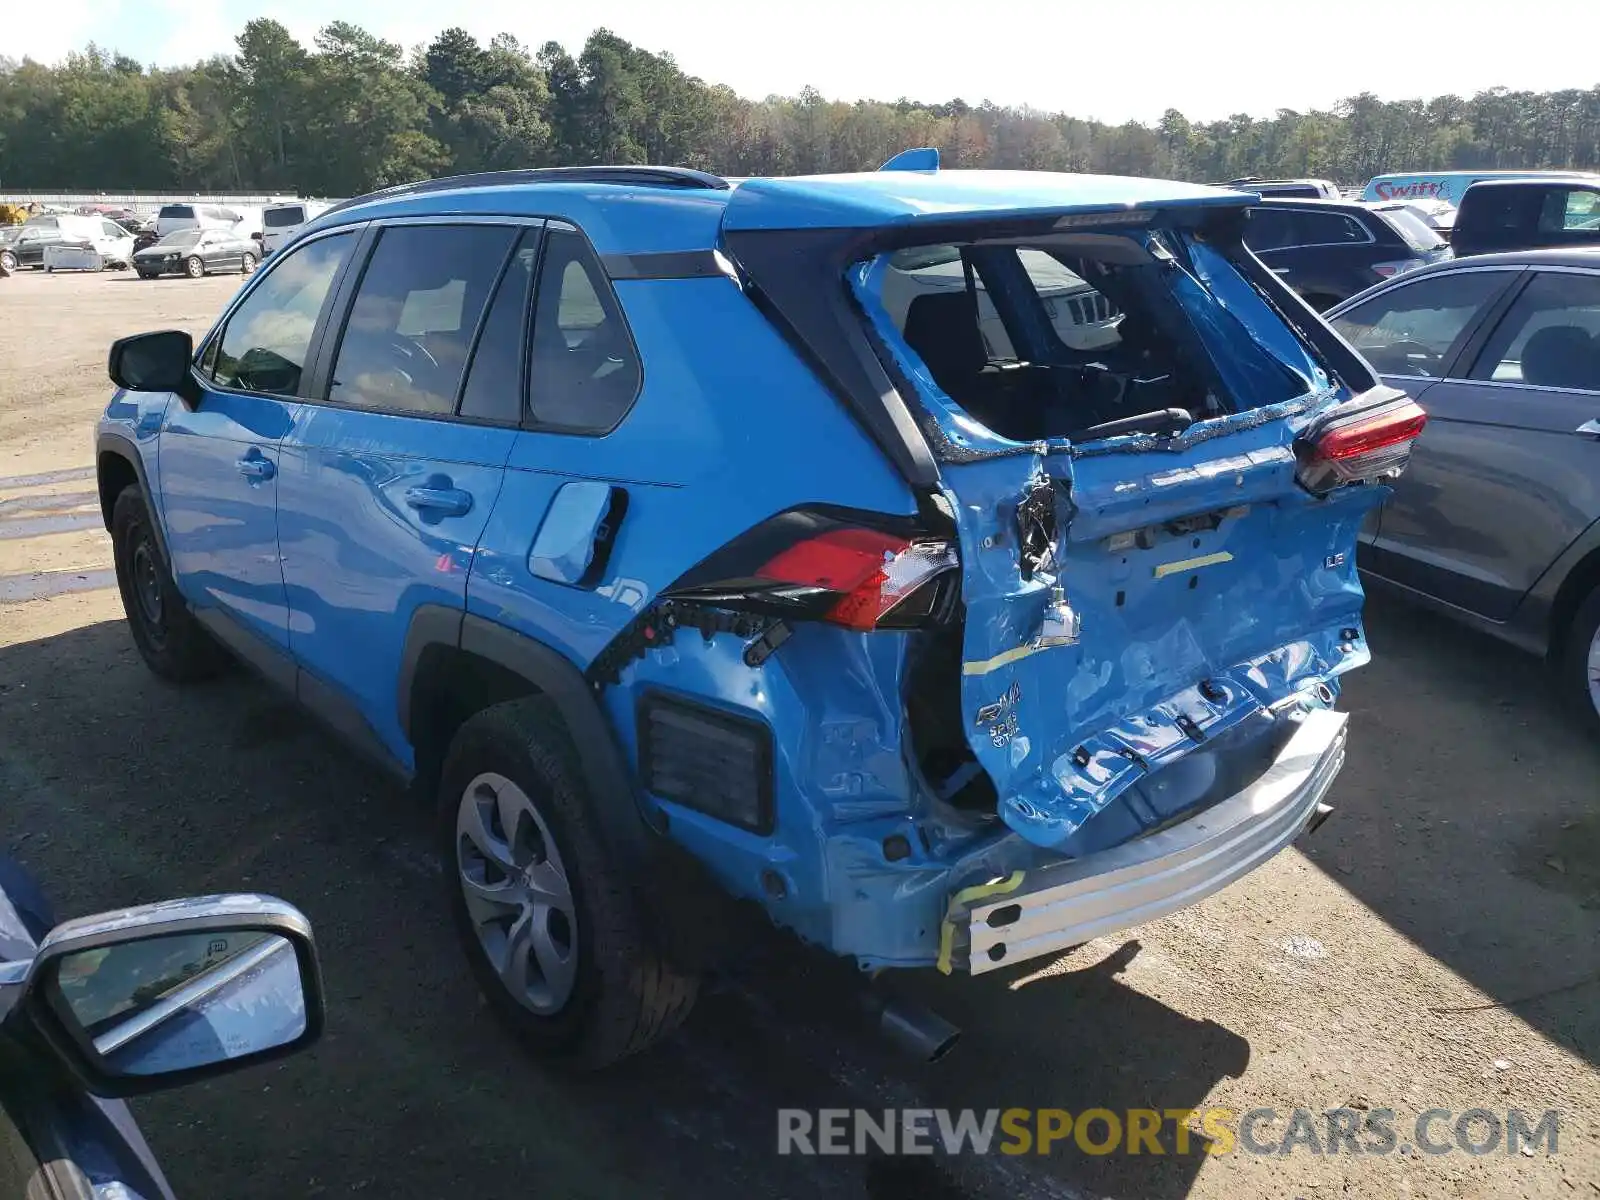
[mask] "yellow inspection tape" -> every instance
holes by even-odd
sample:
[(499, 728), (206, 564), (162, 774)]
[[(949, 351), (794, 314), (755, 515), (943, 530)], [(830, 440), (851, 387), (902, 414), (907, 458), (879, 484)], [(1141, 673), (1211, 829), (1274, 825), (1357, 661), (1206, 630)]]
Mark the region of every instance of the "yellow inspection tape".
[(947, 904), (947, 911), (941, 927), (940, 947), (936, 967), (942, 973), (948, 975), (952, 973), (952, 960), (956, 928), (955, 919), (964, 912), (971, 902), (993, 896), (1007, 894), (1017, 889), (1023, 883), (1025, 872), (1016, 870), (1008, 878), (959, 890), (951, 895)]
[(1045, 649), (1052, 648), (1029, 643), (1017, 647), (985, 660), (963, 663), (963, 675), (972, 676), (984, 675), (992, 671)]
[(1154, 578), (1159, 579), (1175, 574), (1232, 561), (1234, 556), (1229, 552), (1223, 551), (1193, 558), (1157, 565), (1154, 569)]

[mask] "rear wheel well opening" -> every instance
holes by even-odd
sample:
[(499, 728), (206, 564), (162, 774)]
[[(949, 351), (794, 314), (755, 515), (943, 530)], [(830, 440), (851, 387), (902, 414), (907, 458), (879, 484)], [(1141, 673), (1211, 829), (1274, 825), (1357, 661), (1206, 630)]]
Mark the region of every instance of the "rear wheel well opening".
[(524, 677), (494, 661), (450, 645), (438, 644), (423, 649), (411, 684), (409, 734), (415, 754), (416, 780), (424, 795), (431, 795), (436, 789), (451, 742), (462, 725), (477, 713), (502, 702), (540, 693), (540, 689)]
[(1577, 564), (1563, 582), (1552, 605), (1548, 629), (1547, 656), (1552, 661), (1557, 660), (1565, 650), (1573, 621), (1584, 601), (1600, 584), (1600, 549), (1595, 549)]
[(137, 484), (138, 476), (131, 462), (122, 454), (112, 451), (103, 451), (97, 457), (97, 486), (103, 520), (107, 531), (111, 528), (113, 511), (117, 497), (129, 486)]

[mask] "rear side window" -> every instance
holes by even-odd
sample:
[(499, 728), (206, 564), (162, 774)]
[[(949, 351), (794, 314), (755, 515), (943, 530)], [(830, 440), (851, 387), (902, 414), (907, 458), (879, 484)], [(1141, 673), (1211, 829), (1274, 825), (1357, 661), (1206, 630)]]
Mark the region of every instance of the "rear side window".
[(1545, 195), (1539, 219), (1539, 233), (1544, 234), (1574, 234), (1600, 237), (1600, 193), (1583, 190), (1552, 190)]
[(507, 424), (519, 423), (522, 413), (522, 365), (525, 355), (525, 334), (538, 253), (540, 230), (533, 229), (524, 234), (504, 272), (480, 334), (459, 408), (460, 416)]
[(329, 400), (354, 407), (423, 414), (452, 414), (470, 346), (518, 230), (509, 227), (480, 225), (440, 226), (394, 226), (384, 230), (365, 270), (346, 323), (333, 370)]
[(1424, 220), (1413, 211), (1403, 208), (1385, 209), (1378, 216), (1397, 232), (1409, 247), (1420, 252), (1432, 251), (1443, 245), (1444, 241)]
[(1331, 323), (1381, 374), (1433, 378), (1441, 377), (1457, 343), (1472, 326), (1478, 314), (1503, 289), (1511, 273), (1496, 271), (1463, 271), (1436, 275), (1396, 287), (1354, 307)]
[(1287, 210), (1262, 207), (1251, 209), (1249, 219), (1245, 226), (1244, 241), (1253, 251), (1260, 252), (1273, 250), (1296, 244), (1291, 222), (1291, 215)]
[(569, 432), (599, 434), (614, 428), (632, 404), (642, 382), (642, 369), (619, 305), (597, 256), (579, 230), (554, 223), (548, 227), (535, 311), (530, 369), (530, 400), (533, 419), (542, 426)]
[(1536, 275), (1509, 308), (1474, 365), (1469, 378), (1519, 383), (1531, 386), (1600, 391), (1600, 276), (1549, 272)]
[(1367, 229), (1360, 221), (1346, 214), (1320, 211), (1305, 211), (1295, 214), (1295, 226), (1297, 243), (1301, 245), (1335, 245), (1367, 242), (1373, 240)]
[(207, 355), (209, 373), (218, 386), (278, 395), (302, 395), (303, 370), (313, 334), (335, 278), (355, 245), (355, 233), (340, 233), (311, 242), (283, 258), (242, 302)]

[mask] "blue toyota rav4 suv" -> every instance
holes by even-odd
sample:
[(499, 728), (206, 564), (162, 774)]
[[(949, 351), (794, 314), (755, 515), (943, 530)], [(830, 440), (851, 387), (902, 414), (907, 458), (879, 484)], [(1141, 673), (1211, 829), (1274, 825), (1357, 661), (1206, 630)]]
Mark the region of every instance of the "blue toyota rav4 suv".
[(450, 901), (470, 963), (491, 1002), (540, 1052), (593, 1066), (635, 1051), (682, 1020), (694, 996), (708, 882), (860, 967), (984, 972), (1061, 950), (1190, 904), (1253, 869), (1327, 814), (1323, 798), (1345, 755), (1346, 717), (1334, 710), (1339, 675), (1366, 660), (1356, 533), (1426, 419), (1243, 247), (1250, 194), (1170, 182), (1036, 173), (940, 171), (932, 151), (911, 151), (875, 173), (734, 181), (671, 167), (545, 169), (439, 179), (345, 202), (308, 225), (244, 286), (200, 345), (171, 330), (122, 339), (109, 356), (117, 391), (98, 429), (99, 484), (128, 619), (141, 654), (165, 678), (194, 681), (238, 657), (437, 799)]

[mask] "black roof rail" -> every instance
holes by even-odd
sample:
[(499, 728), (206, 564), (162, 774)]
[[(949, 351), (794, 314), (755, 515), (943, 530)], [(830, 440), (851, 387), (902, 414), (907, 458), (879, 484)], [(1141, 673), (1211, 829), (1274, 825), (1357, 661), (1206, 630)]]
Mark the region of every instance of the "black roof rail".
[(683, 167), (631, 165), (595, 165), (520, 169), (480, 172), (419, 181), (392, 186), (349, 199), (329, 210), (335, 212), (377, 200), (399, 198), (442, 191), (491, 186), (520, 186), (554, 183), (587, 183), (687, 189), (727, 190), (731, 187), (727, 180), (709, 173)]

